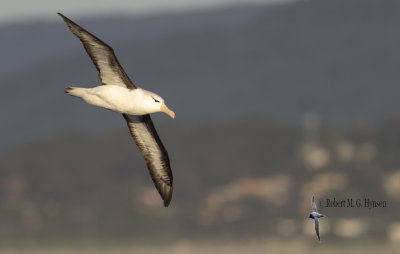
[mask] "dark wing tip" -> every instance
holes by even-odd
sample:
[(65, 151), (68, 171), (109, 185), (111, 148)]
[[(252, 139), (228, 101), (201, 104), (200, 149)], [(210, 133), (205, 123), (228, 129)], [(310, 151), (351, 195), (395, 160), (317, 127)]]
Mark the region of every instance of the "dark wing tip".
[[(155, 186), (160, 195), (164, 202), (164, 206), (167, 207), (168, 207), (171, 201), (172, 197), (173, 190), (172, 179), (172, 175), (167, 178), (155, 178), (153, 173), (151, 173), (152, 179)], [(152, 171), (150, 167), (150, 171)]]
[[(151, 166), (151, 163), (149, 163), (148, 159), (146, 159), (147, 165), (150, 172), (151, 177), (156, 188), (159, 194), (164, 202), (164, 207), (168, 207), (171, 201), (172, 197), (173, 190), (172, 179), (172, 174), (171, 174), (167, 176), (161, 176), (157, 174), (155, 169)], [(171, 171), (170, 170), (169, 167), (163, 169)]]
[(78, 25), (67, 17), (60, 13), (57, 14), (60, 15), (64, 21), (68, 26), (71, 30), (71, 31), (79, 37), (77, 33), (77, 31), (85, 30), (83, 29)]
[(77, 24), (59, 12), (57, 14), (62, 17), (62, 18), (64, 21), (68, 26), (71, 30), (72, 32), (76, 34), (77, 33), (73, 30), (76, 29), (77, 26), (79, 31), (79, 29), (81, 29)]
[(70, 19), (69, 19), (61, 13), (59, 12), (56, 13), (63, 18), (63, 20), (67, 22), (68, 21), (70, 21)]
[(162, 194), (160, 191), (160, 195), (161, 195), (164, 202), (164, 206), (167, 207), (168, 207), (171, 201), (172, 197), (173, 187), (171, 186), (167, 186), (169, 187), (164, 188), (164, 192)]

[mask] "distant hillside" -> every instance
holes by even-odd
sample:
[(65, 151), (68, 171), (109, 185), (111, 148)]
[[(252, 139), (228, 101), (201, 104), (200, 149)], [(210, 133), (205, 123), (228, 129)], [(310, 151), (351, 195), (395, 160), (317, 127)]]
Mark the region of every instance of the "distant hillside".
[[(223, 20), (217, 19), (218, 15), (206, 22), (207, 13), (197, 14), (202, 21), (188, 27), (181, 25), (191, 18), (190, 14), (162, 28), (165, 20), (156, 18), (149, 28), (159, 32), (152, 33), (145, 29), (137, 34), (149, 33), (153, 35), (141, 40), (126, 35), (133, 20), (118, 20), (103, 28), (104, 21), (78, 22), (113, 46), (123, 65), (136, 83), (163, 96), (181, 121), (202, 121), (212, 119), (224, 120), (249, 115), (270, 116), (288, 121), (297, 122), (308, 112), (315, 112), (326, 123), (377, 123), (382, 120), (400, 114), (398, 99), (400, 74), (397, 69), (400, 64), (400, 35), (398, 31), (400, 2), (392, 0), (313, 0), (266, 8), (260, 8), (244, 18), (237, 9), (231, 12), (227, 11)], [(95, 69), (77, 39), (68, 30), (60, 21), (56, 26), (57, 32), (54, 37), (66, 44), (65, 50), (53, 49), (51, 55), (45, 55), (39, 62), (12, 73), (0, 77), (1, 90), (0, 99), (1, 133), (8, 133), (2, 144), (13, 143), (23, 139), (71, 128), (100, 131), (122, 125), (120, 117), (86, 105), (76, 99), (63, 95), (63, 88), (67, 85), (93, 86), (99, 83)], [(21, 35), (21, 41), (29, 41), (31, 37)], [(46, 43), (35, 39), (29, 47), (36, 48), (35, 42)], [(51, 35), (42, 30), (37, 34)], [(119, 24), (122, 30), (115, 31)], [(114, 34), (120, 36), (114, 40)]]
[[(68, 13), (63, 13), (79, 23), (87, 25), (93, 33), (101, 32), (101, 38), (107, 41), (112, 41), (114, 45), (128, 41), (147, 41), (169, 33), (184, 30), (192, 30), (212, 26), (216, 26), (220, 28), (227, 28), (232, 27), (247, 21), (261, 11), (259, 6), (242, 6), (223, 9), (176, 14), (168, 14), (138, 18), (134, 18), (127, 16), (110, 17), (93, 19), (89, 20), (82, 18), (76, 19)], [(58, 23), (34, 21), (30, 23), (23, 23), (11, 24), (0, 26), (1, 39), (0, 44), (6, 50), (2, 51), (2, 57), (0, 60), (0, 76), (4, 75), (8, 72), (18, 71), (18, 68), (26, 68), (44, 60), (48, 60), (54, 55), (61, 55), (72, 50), (78, 51), (81, 47), (73, 39), (66, 40), (68, 37), (60, 18)], [(269, 7), (267, 6), (262, 6), (261, 10)], [(55, 11), (54, 18), (58, 17)]]
[[(112, 127), (120, 126), (121, 122), (111, 119), (121, 118), (97, 109), (93, 110), (76, 101), (75, 102), (63, 94), (64, 87), (73, 83), (88, 87), (99, 84), (95, 70), (79, 41), (70, 32), (61, 20), (55, 24), (47, 23), (19, 24), (0, 27), (0, 34), (4, 35), (0, 41), (0, 46), (5, 50), (0, 61), (0, 85), (3, 89), (0, 95), (0, 117), (5, 120), (0, 122), (0, 130), (8, 133), (0, 143), (0, 150), (7, 145), (47, 133), (55, 133), (61, 130), (71, 129), (84, 129), (94, 131), (103, 131)], [(117, 49), (119, 58), (123, 59), (126, 52), (117, 45), (126, 44), (129, 52), (134, 47), (136, 53), (140, 55), (141, 47), (172, 33), (182, 33), (210, 28), (229, 29), (245, 23), (269, 6), (246, 6), (232, 8), (180, 14), (176, 15), (166, 15), (143, 18), (112, 18), (83, 21), (75, 20)], [(100, 122), (96, 128), (91, 120), (97, 116)], [(128, 62), (126, 65), (128, 73), (133, 68)], [(131, 59), (142, 65), (137, 56)], [(152, 60), (142, 53), (141, 59)], [(22, 126), (28, 121), (32, 123), (30, 127)], [(151, 89), (151, 82), (147, 83), (146, 88)], [(184, 117), (178, 109), (179, 118)], [(170, 106), (176, 108), (171, 101)], [(165, 94), (161, 89), (160, 94)], [(80, 122), (79, 126), (74, 124)]]
[[(224, 123), (206, 123), (198, 125), (178, 124), (160, 125), (158, 130), (169, 152), (174, 176), (174, 195), (169, 208), (163, 208), (161, 199), (153, 186), (143, 159), (126, 129), (103, 135), (89, 135), (82, 133), (70, 133), (28, 143), (13, 149), (0, 157), (0, 235), (3, 242), (18, 241), (42, 242), (94, 241), (104, 239), (133, 242), (144, 242), (171, 238), (184, 240), (190, 237), (220, 239), (262, 238), (270, 236), (288, 239), (303, 237), (305, 241), (314, 241), (312, 222), (306, 219), (312, 193), (317, 196), (318, 201), (326, 199), (365, 198), (388, 201), (388, 208), (334, 208), (318, 207), (328, 218), (322, 221), (323, 237), (331, 243), (336, 240), (384, 239), (391, 238), (389, 228), (398, 218), (400, 204), (398, 199), (400, 174), (399, 165), (400, 122), (393, 121), (378, 128), (355, 128), (337, 129), (309, 127), (302, 129), (296, 126), (250, 118)], [(347, 236), (347, 228), (339, 225), (349, 223), (362, 228)], [(284, 231), (289, 223), (294, 230)]]

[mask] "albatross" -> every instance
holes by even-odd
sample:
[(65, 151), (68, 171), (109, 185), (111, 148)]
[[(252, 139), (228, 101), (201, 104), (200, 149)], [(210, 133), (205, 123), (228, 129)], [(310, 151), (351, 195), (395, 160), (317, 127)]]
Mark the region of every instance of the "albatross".
[(126, 121), (130, 132), (136, 144), (142, 152), (154, 184), (163, 200), (166, 208), (169, 204), (172, 198), (173, 182), (173, 178), (168, 154), (159, 137), (149, 114), (157, 112), (164, 112), (174, 119), (175, 113), (167, 107), (163, 99), (158, 95), (154, 93), (138, 87), (131, 81), (120, 64), (112, 48), (95, 36), (84, 29), (62, 14), (58, 13), (63, 19), (70, 29), (81, 41), (85, 49), (99, 72), (99, 77), (102, 84), (94, 88), (66, 87), (65, 92), (68, 94), (82, 99), (89, 104), (121, 113)]

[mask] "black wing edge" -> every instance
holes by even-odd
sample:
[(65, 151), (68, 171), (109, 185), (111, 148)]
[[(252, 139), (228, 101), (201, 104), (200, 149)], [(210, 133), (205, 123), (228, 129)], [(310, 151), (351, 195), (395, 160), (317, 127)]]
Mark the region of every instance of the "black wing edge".
[[(122, 114), (126, 121), (131, 134), (136, 144), (142, 152), (152, 179), (155, 186), (158, 191), (164, 202), (164, 206), (168, 207), (170, 203), (172, 198), (173, 188), (173, 177), (170, 165), (169, 156), (158, 135), (151, 119), (150, 115), (134, 116), (140, 118), (140, 123), (133, 123), (127, 114)], [(152, 163), (151, 158), (148, 152), (146, 147), (138, 141), (132, 128), (130, 124), (134, 125), (137, 124), (145, 124), (146, 129), (151, 133), (160, 150), (162, 155), (161, 162), (167, 176), (160, 176), (156, 174), (156, 169)]]
[(107, 44), (94, 35), (83, 28), (70, 19), (59, 12), (56, 13), (62, 17), (64, 21), (68, 26), (72, 33), (76, 35), (81, 41), (86, 51), (87, 52), (99, 73), (99, 79), (101, 80), (100, 68), (97, 62), (95, 54), (92, 50), (88, 42), (83, 39), (80, 35), (80, 33), (85, 33), (91, 37), (96, 43), (105, 47), (109, 53), (109, 60), (112, 65), (116, 67), (118, 74), (123, 81), (126, 86), (130, 89), (135, 89), (137, 88), (134, 84), (130, 79), (124, 70), (116, 57), (113, 49)]

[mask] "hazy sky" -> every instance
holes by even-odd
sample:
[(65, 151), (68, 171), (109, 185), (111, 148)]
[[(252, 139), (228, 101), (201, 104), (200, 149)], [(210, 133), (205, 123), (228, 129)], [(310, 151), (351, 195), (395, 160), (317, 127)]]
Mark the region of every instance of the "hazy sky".
[(144, 15), (153, 13), (168, 12), (176, 12), (189, 10), (214, 8), (224, 6), (229, 6), (248, 3), (259, 3), (286, 2), (294, 0), (96, 0), (62, 0), (1, 0), (0, 17), (0, 24), (15, 22), (28, 21), (32, 19), (38, 20), (49, 19), (57, 19), (56, 12), (62, 12), (71, 17), (86, 15), (86, 16), (109, 15), (119, 13), (134, 15)]

